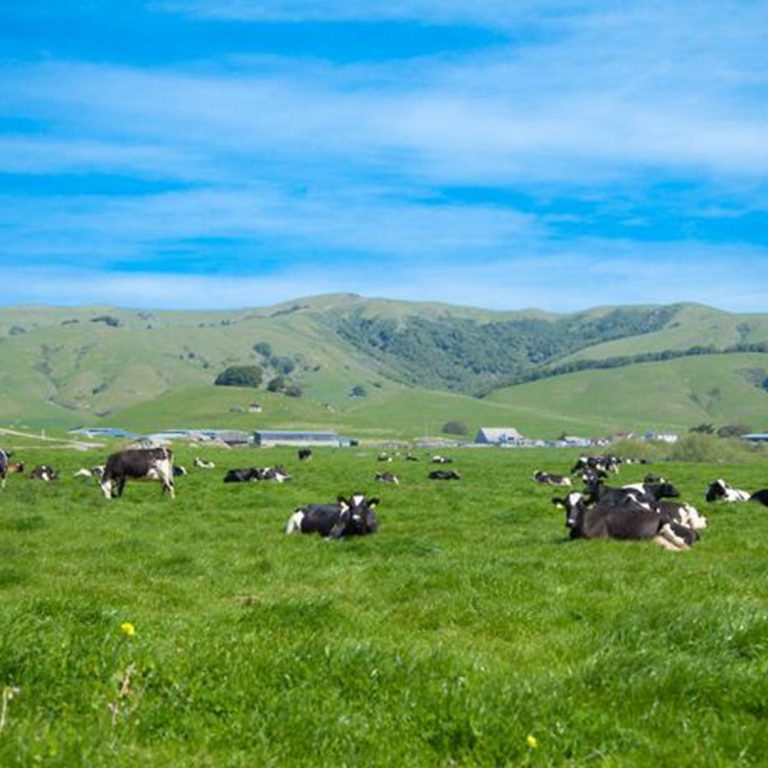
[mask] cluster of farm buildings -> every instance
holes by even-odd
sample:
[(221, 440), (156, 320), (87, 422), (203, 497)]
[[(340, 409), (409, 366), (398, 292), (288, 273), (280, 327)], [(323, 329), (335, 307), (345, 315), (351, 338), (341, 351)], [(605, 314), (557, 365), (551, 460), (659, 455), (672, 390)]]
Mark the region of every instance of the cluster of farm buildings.
[[(70, 432), (92, 438), (115, 438), (150, 442), (155, 444), (173, 440), (182, 440), (211, 443), (233, 447), (253, 446), (258, 447), (284, 446), (341, 447), (356, 446), (359, 440), (342, 436), (332, 431), (292, 430), (269, 430), (247, 431), (224, 429), (173, 429), (144, 434), (140, 434), (113, 427), (83, 427)], [(472, 442), (425, 438), (417, 442), (425, 447), (430, 445), (465, 444), (480, 446), (519, 447), (579, 447), (606, 446), (612, 442), (612, 438), (588, 438), (573, 436), (565, 436), (556, 440), (528, 439), (513, 427), (481, 427)], [(676, 442), (678, 435), (670, 433), (648, 432), (643, 435), (629, 435), (640, 439)]]

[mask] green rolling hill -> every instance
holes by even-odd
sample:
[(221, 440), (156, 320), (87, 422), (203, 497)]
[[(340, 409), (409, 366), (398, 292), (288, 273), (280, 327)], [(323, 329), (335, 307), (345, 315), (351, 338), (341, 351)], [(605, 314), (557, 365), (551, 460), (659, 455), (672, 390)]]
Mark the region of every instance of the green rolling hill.
[[(346, 433), (388, 439), (439, 433), (446, 420), (464, 421), (470, 433), (482, 425), (514, 426), (528, 435), (550, 437), (566, 432), (594, 435), (645, 427), (683, 429), (702, 422), (743, 423), (762, 428), (767, 411), (768, 346), (768, 321), (768, 315), (739, 315), (691, 304), (656, 307), (605, 307), (565, 315), (534, 311), (502, 312), (437, 304), (419, 304), (338, 294), (298, 299), (272, 307), (226, 311), (177, 312), (89, 307), (65, 308), (34, 307), (0, 308), (0, 425), (61, 428), (83, 425), (118, 425), (139, 430), (191, 426), (253, 428), (332, 427)], [(260, 389), (212, 386), (216, 375), (232, 365), (259, 365), (264, 371)], [(598, 361), (611, 361), (620, 367), (550, 376), (559, 365), (592, 365)], [(265, 391), (267, 383), (279, 375), (302, 390), (299, 398)], [(698, 355), (638, 364), (636, 355), (686, 353), (697, 347)], [(242, 412), (252, 400), (265, 405), (262, 414)], [(753, 345), (749, 354), (736, 352), (736, 345)], [(536, 375), (544, 379), (508, 386)], [(349, 396), (355, 386), (363, 397)]]

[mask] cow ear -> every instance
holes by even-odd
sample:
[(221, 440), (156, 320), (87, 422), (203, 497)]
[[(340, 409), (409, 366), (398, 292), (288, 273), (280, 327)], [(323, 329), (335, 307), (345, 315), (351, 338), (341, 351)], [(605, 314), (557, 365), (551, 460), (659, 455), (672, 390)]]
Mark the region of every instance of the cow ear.
[(380, 503), (380, 499), (376, 497), (373, 498), (369, 500), (368, 499), (367, 506), (371, 509), (372, 509), (377, 505)]

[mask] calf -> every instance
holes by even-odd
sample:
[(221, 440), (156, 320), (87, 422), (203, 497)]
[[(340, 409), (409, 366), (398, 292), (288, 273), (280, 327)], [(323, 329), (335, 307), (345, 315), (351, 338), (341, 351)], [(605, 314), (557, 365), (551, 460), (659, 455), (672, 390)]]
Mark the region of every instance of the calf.
[(377, 472), (375, 475), (375, 480), (379, 482), (392, 484), (399, 485), (399, 480), (396, 475), (390, 472)]
[(428, 474), (429, 479), (440, 480), (456, 480), (460, 479), (460, 475), (457, 471), (453, 470), (434, 470)]
[(555, 474), (540, 470), (536, 470), (533, 475), (533, 479), (538, 482), (543, 484), (547, 484), (555, 486), (567, 487), (571, 486), (571, 479), (566, 476)]
[(346, 499), (340, 496), (336, 504), (313, 504), (296, 509), (286, 525), (285, 534), (299, 533), (318, 533), (324, 537), (337, 539), (354, 535), (364, 535), (376, 532), (378, 525), (375, 509), (379, 502), (378, 498), (367, 499), (364, 495), (357, 493)]
[(753, 496), (749, 492), (731, 487), (722, 479), (718, 479), (709, 485), (704, 499), (708, 502), (723, 501), (727, 503), (748, 501)]
[(553, 499), (554, 504), (565, 508), (566, 516), (566, 527), (570, 530), (570, 539), (585, 538), (607, 538), (637, 540), (652, 540), (666, 549), (677, 551), (687, 549), (696, 539), (695, 533), (689, 528), (667, 520), (656, 510), (639, 503), (630, 495), (620, 499), (607, 499), (599, 501), (593, 506), (589, 507), (583, 494), (573, 492), (564, 499)]
[(165, 447), (148, 449), (130, 449), (117, 452), (108, 457), (100, 486), (107, 499), (122, 496), (125, 484), (127, 479), (158, 479), (162, 484), (163, 493), (169, 493), (171, 499), (175, 497), (173, 478), (173, 466), (172, 451)]
[(205, 460), (199, 457), (195, 457), (193, 464), (196, 468), (207, 469), (215, 469), (215, 462)]
[(37, 479), (48, 482), (58, 479), (59, 473), (53, 468), (47, 465), (38, 465), (29, 474), (30, 479)]
[(297, 453), (299, 461), (307, 461), (312, 459), (312, 450), (308, 448), (300, 448)]

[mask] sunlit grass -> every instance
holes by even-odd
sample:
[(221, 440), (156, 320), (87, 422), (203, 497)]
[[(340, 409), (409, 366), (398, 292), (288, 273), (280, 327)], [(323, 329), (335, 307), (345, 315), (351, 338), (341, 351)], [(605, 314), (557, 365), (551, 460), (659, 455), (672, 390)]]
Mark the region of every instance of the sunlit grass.
[[(94, 482), (71, 476), (97, 457), (60, 452), (27, 451), (29, 464), (47, 462), (62, 469), (63, 480), (50, 486), (13, 475), (0, 501), (0, 686), (19, 688), (8, 701), (0, 738), (0, 765), (108, 766), (421, 765), (759, 766), (768, 752), (768, 578), (768, 509), (751, 504), (707, 509), (712, 526), (693, 550), (675, 555), (643, 543), (566, 541), (562, 515), (549, 503), (555, 492), (530, 480), (533, 468), (567, 471), (572, 454), (497, 450), (453, 452), (460, 483), (429, 482), (427, 461), (388, 464), (402, 480), (399, 488), (375, 484), (376, 453), (362, 450), (316, 451), (313, 462), (299, 464), (292, 451), (208, 452), (218, 468), (177, 479), (177, 500), (163, 499), (158, 483), (128, 484), (122, 500), (105, 501)], [(314, 536), (285, 536), (282, 528), (295, 507), (359, 490), (382, 497), (378, 535), (331, 543)], [(746, 489), (768, 485), (761, 465), (668, 464), (652, 468), (673, 480), (701, 511), (705, 486), (718, 475)], [(285, 463), (295, 478), (291, 484), (224, 485), (220, 480), (229, 467)], [(639, 480), (649, 468), (635, 465), (624, 469), (621, 480)], [(193, 451), (179, 450), (179, 461), (191, 467)]]

